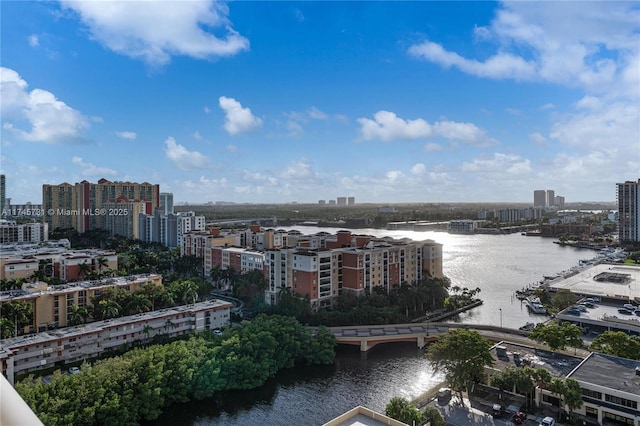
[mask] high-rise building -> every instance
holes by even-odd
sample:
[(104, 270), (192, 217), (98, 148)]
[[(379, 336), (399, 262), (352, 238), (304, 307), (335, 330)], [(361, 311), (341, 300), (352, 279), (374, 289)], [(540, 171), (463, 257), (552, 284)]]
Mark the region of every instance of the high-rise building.
[(556, 202), (556, 200), (560, 201), (559, 198), (561, 198), (564, 207), (564, 197), (555, 197), (555, 190), (534, 190), (533, 197), (534, 195), (534, 207), (559, 207)]
[(164, 210), (164, 214), (174, 214), (173, 193), (164, 192), (160, 192), (160, 208)]
[(534, 207), (547, 207), (546, 202), (547, 198), (545, 190), (535, 190), (533, 194), (534, 198)]
[(640, 178), (637, 182), (631, 181), (627, 181), (623, 183), (617, 183), (618, 223), (619, 241), (632, 241), (636, 242), (640, 241)]
[(67, 183), (63, 183), (58, 185), (43, 184), (43, 209), (45, 216), (45, 221), (49, 226), (49, 230), (75, 228), (75, 223), (73, 214), (76, 204), (75, 187)]
[(337, 205), (340, 206), (346, 206), (347, 204), (347, 198), (345, 197), (337, 197)]
[(347, 197), (347, 205), (350, 206), (354, 206), (355, 204), (355, 197)]
[(6, 201), (6, 178), (4, 174), (0, 174), (0, 217), (5, 217), (6, 215), (7, 204)]
[(58, 185), (43, 185), (43, 209), (45, 213), (45, 220), (49, 225), (50, 229), (61, 228), (73, 228), (80, 233), (95, 229), (106, 229), (106, 217), (109, 212), (105, 208), (106, 203), (113, 202), (120, 197), (124, 197), (130, 200), (149, 202), (151, 211), (144, 212), (150, 214), (154, 209), (160, 206), (159, 184), (124, 182), (118, 181), (112, 182), (102, 178), (97, 183), (91, 183), (86, 180), (72, 185), (65, 183)]

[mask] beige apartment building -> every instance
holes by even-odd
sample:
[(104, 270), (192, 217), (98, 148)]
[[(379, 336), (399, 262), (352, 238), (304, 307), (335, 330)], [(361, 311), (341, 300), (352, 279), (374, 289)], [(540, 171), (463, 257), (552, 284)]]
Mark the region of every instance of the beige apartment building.
[(147, 341), (158, 335), (174, 337), (189, 333), (220, 328), (229, 324), (231, 303), (217, 300), (208, 301), (124, 317), (90, 323), (83, 325), (52, 330), (29, 335), (0, 340), (0, 357), (1, 371), (13, 385), (15, 374), (28, 372), (78, 361), (99, 356), (106, 351), (141, 341)]
[(42, 269), (46, 276), (59, 278), (63, 281), (72, 281), (83, 279), (92, 272), (104, 273), (109, 270), (116, 271), (118, 267), (118, 258), (116, 252), (98, 249), (70, 250), (56, 247), (30, 250), (23, 252), (17, 251), (0, 254), (0, 279), (16, 279), (31, 280), (36, 272)]
[(24, 332), (29, 333), (42, 332), (50, 329), (67, 326), (70, 320), (73, 306), (91, 306), (91, 300), (107, 288), (115, 288), (124, 290), (128, 292), (135, 292), (144, 284), (162, 285), (162, 275), (146, 274), (133, 276), (99, 279), (101, 280), (76, 282), (64, 285), (50, 286), (43, 282), (29, 283), (24, 285), (22, 290), (0, 292), (0, 304), (16, 301), (25, 301), (31, 303), (33, 308), (33, 321), (31, 325), (26, 327)]

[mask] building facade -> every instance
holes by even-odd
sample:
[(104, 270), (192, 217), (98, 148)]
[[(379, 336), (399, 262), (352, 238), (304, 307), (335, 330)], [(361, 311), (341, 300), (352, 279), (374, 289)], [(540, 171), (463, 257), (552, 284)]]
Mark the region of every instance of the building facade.
[(124, 317), (90, 323), (84, 325), (51, 330), (30, 335), (0, 340), (0, 362), (3, 373), (12, 384), (15, 374), (28, 372), (96, 357), (111, 349), (142, 341), (147, 341), (158, 335), (173, 337), (194, 332), (217, 329), (229, 324), (231, 303), (215, 300), (203, 302)]
[(0, 222), (0, 244), (21, 243), (40, 243), (48, 240), (48, 224), (46, 223), (33, 222), (33, 223), (18, 224), (14, 221)]
[(164, 192), (160, 192), (160, 207), (164, 212), (164, 214), (174, 214), (173, 193)]
[(151, 214), (155, 208), (160, 207), (159, 185), (145, 182), (141, 183), (114, 181), (110, 181), (103, 178), (96, 183), (91, 183), (86, 180), (72, 185), (65, 183), (58, 185), (43, 185), (43, 202), (44, 218), (52, 230), (58, 228), (72, 228), (81, 233), (96, 229), (105, 229), (107, 218), (110, 212), (107, 208), (107, 203), (114, 202), (121, 197), (131, 200), (137, 200), (150, 203), (147, 213)]
[(640, 178), (637, 182), (629, 181), (617, 184), (618, 223), (619, 241), (629, 241), (636, 242), (640, 241)]

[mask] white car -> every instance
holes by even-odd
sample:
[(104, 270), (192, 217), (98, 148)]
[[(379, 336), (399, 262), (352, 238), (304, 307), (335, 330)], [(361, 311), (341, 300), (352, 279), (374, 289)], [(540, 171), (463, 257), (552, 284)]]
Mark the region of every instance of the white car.
[(214, 329), (214, 334), (218, 336), (221, 336), (222, 335), (222, 331), (218, 329), (216, 329), (215, 331)]
[(555, 426), (556, 424), (555, 419), (552, 417), (548, 416), (544, 418), (543, 418), (541, 422), (540, 421), (539, 426)]
[(68, 369), (68, 373), (71, 374), (71, 375), (80, 373), (80, 368), (78, 367), (72, 367)]

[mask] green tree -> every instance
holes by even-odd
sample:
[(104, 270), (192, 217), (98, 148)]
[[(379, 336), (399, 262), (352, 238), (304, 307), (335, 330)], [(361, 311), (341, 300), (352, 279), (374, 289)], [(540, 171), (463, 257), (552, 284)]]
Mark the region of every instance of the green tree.
[(428, 346), (427, 355), (435, 371), (444, 373), (448, 383), (457, 390), (468, 390), (474, 382), (481, 381), (485, 375), (484, 370), (485, 366), (492, 366), (494, 361), (490, 353), (491, 343), (476, 331), (464, 329), (449, 330), (447, 334), (439, 337), (437, 341)]
[(433, 407), (427, 407), (423, 414), (423, 421), (428, 422), (432, 426), (445, 426), (446, 422), (443, 416), (437, 408)]
[(562, 394), (565, 406), (568, 410), (569, 418), (571, 419), (573, 411), (580, 408), (583, 404), (582, 397), (582, 392), (581, 388), (579, 384), (576, 380), (569, 378), (565, 379), (565, 386), (563, 394)]
[(121, 307), (116, 300), (101, 300), (99, 303), (100, 318), (105, 319), (114, 318), (120, 315)]
[(90, 271), (90, 268), (87, 262), (83, 262), (78, 265), (78, 279), (82, 279), (86, 278), (86, 277)]
[(77, 325), (86, 323), (89, 316), (89, 311), (87, 307), (83, 306), (73, 305), (71, 308), (69, 323), (71, 325)]
[(15, 326), (13, 322), (9, 319), (4, 317), (0, 317), (0, 339), (8, 338), (10, 337), (14, 337), (15, 335)]
[(546, 343), (552, 351), (562, 350), (569, 346), (576, 348), (584, 346), (583, 345), (581, 328), (571, 323), (566, 322), (560, 325), (556, 324), (550, 324), (546, 325), (541, 323), (537, 324), (529, 334), (528, 338)]
[(625, 333), (621, 331), (607, 331), (595, 338), (589, 347), (591, 351), (601, 352), (607, 354), (619, 357), (640, 360), (640, 339), (636, 336), (629, 336)]
[(423, 421), (422, 413), (412, 404), (404, 398), (400, 397), (393, 397), (387, 405), (384, 413), (389, 417), (409, 425), (419, 424)]
[(14, 336), (20, 335), (24, 327), (32, 324), (33, 310), (32, 304), (28, 302), (19, 300), (0, 304), (0, 317), (11, 318), (14, 328)]
[(563, 310), (576, 303), (577, 299), (576, 295), (570, 291), (566, 289), (561, 289), (552, 297), (551, 301), (552, 305), (560, 311)]

